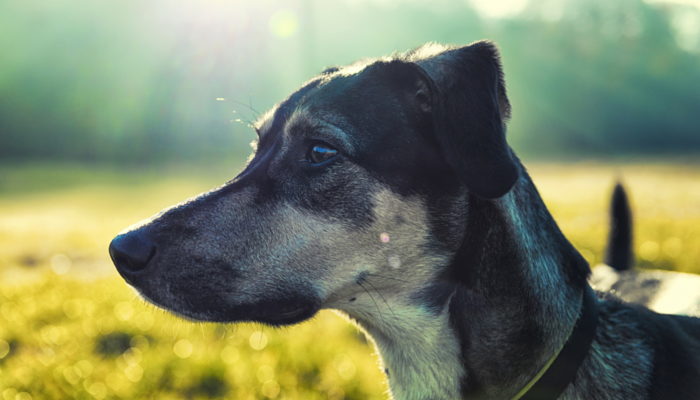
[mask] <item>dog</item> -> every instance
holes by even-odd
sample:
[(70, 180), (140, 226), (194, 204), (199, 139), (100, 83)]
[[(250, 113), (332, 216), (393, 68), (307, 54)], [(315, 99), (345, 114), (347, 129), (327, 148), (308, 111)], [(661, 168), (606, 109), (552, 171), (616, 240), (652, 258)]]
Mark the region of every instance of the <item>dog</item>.
[(505, 129), (511, 112), (499, 52), (493, 42), (481, 41), (460, 47), (429, 44), (408, 52), (325, 70), (261, 117), (254, 125), (258, 135), (256, 150), (243, 171), (228, 183), (168, 209), (118, 235), (110, 244), (110, 254), (121, 276), (147, 301), (190, 320), (218, 322), (251, 321), (276, 326), (300, 323), (323, 309), (336, 309), (364, 330), (380, 354), (394, 399), (696, 399), (700, 397), (700, 322), (695, 318), (659, 314), (592, 291), (587, 282), (591, 268), (559, 230), (523, 166), (506, 142)]
[(593, 268), (589, 281), (595, 289), (604, 292), (612, 292), (616, 296), (629, 303), (638, 304), (660, 313), (693, 316), (700, 316), (700, 276), (692, 274), (659, 270), (642, 270), (633, 268), (634, 264), (633, 241), (633, 223), (632, 214), (627, 194), (623, 186), (618, 183), (613, 190), (610, 211), (610, 224), (611, 228), (608, 241), (605, 264), (601, 264)]

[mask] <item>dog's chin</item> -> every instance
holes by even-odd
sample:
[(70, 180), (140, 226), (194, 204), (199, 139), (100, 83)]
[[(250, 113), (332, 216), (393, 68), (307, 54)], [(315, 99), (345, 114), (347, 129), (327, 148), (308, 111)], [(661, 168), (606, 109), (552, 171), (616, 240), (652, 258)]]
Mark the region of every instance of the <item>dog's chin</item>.
[(283, 326), (297, 324), (312, 318), (320, 309), (319, 305), (309, 302), (301, 306), (277, 305), (272, 307), (268, 304), (264, 305), (248, 304), (228, 308), (228, 312), (223, 313), (217, 310), (198, 310), (173, 304), (165, 304), (154, 299), (135, 287), (131, 286), (134, 291), (141, 300), (154, 305), (180, 318), (194, 322), (231, 323), (247, 322), (262, 323), (271, 326)]

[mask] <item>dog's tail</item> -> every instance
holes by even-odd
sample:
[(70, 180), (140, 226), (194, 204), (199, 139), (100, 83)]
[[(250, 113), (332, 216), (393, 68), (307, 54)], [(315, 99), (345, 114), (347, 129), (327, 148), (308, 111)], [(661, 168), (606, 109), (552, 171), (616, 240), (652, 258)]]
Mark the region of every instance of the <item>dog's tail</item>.
[(610, 212), (610, 229), (607, 247), (606, 258), (606, 264), (618, 271), (624, 271), (632, 268), (634, 258), (633, 254), (632, 215), (627, 195), (625, 190), (622, 185), (618, 182), (613, 191)]

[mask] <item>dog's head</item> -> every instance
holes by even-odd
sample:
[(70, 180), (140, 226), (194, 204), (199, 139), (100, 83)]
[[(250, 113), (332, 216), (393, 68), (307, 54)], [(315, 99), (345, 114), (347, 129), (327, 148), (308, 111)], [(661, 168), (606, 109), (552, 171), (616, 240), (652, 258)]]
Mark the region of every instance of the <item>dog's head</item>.
[(361, 315), (364, 303), (370, 304), (367, 289), (402, 295), (400, 288), (408, 285), (415, 289), (441, 272), (460, 246), (467, 224), (466, 210), (469, 197), (496, 198), (508, 192), (518, 178), (518, 166), (505, 139), (505, 121), (510, 113), (497, 50), (490, 42), (478, 42), (465, 47), (425, 46), (409, 53), (328, 70), (313, 79), (262, 117), (255, 126), (259, 137), (255, 153), (242, 174), (222, 186), (166, 210), (137, 227), (114, 238), (109, 251), (122, 277), (149, 301), (185, 317), (209, 321), (256, 321), (276, 325), (300, 322), (323, 308), (353, 308)]

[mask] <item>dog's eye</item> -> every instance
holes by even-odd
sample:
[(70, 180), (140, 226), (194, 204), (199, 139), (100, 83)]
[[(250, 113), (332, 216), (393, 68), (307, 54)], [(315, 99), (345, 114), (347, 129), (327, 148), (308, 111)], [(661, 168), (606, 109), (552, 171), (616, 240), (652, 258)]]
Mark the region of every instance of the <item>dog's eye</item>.
[(310, 150), (307, 156), (308, 161), (315, 164), (319, 164), (329, 160), (337, 154), (337, 150), (333, 149), (326, 145), (322, 144), (315, 144)]

